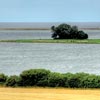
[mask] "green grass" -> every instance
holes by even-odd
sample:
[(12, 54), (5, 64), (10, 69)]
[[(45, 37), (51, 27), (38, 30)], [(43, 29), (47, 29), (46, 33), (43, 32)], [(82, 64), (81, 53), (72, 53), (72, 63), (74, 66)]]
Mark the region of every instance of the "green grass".
[(82, 40), (68, 39), (55, 39), (57, 40), (51, 39), (21, 39), (19, 40), (0, 40), (0, 42), (10, 42), (23, 43), (68, 43), (68, 44), (70, 43), (75, 44), (73, 43), (84, 44), (100, 44), (100, 39), (90, 39)]

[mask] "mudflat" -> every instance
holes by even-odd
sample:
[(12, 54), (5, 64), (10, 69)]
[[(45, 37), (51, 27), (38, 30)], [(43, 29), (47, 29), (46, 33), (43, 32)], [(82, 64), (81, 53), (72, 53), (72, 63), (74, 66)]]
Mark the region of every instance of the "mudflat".
[(59, 88), (33, 88), (35, 87), (31, 88), (9, 88), (1, 87), (0, 90), (0, 100), (100, 100), (100, 90), (98, 89), (75, 89)]

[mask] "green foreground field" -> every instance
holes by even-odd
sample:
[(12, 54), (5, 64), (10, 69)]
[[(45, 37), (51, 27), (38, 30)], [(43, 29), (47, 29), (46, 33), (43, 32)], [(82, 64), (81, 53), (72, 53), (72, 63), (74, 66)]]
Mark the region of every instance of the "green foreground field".
[(0, 40), (0, 42), (11, 42), (24, 43), (65, 43), (72, 44), (70, 43), (75, 44), (73, 43), (82, 44), (100, 44), (100, 39), (89, 39), (83, 40), (79, 40), (75, 39), (77, 40), (73, 39), (54, 39), (56, 40), (52, 39), (22, 39), (18, 40)]
[(93, 89), (95, 90), (89, 89), (88, 90), (82, 89), (84, 90), (80, 89), (75, 89), (59, 88), (0, 88), (0, 100), (100, 100), (100, 90), (98, 89)]

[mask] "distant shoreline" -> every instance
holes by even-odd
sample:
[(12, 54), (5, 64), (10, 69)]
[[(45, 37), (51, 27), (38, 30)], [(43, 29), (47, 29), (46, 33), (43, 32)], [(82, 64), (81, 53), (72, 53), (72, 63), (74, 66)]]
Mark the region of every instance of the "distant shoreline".
[(100, 30), (100, 28), (79, 28), (82, 30)]
[[(50, 28), (0, 28), (0, 30), (50, 30)], [(100, 28), (79, 28), (79, 30), (100, 30)]]
[(0, 28), (0, 30), (51, 30), (48, 28)]
[(83, 40), (73, 39), (20, 39), (16, 40), (0, 40), (0, 42), (5, 42), (18, 43), (60, 43), (73, 44), (100, 44), (100, 39), (87, 39)]

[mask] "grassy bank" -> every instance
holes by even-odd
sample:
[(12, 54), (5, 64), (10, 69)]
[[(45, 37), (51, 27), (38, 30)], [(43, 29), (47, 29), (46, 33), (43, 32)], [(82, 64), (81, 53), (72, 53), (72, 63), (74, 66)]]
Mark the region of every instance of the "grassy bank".
[(95, 89), (96, 90), (87, 90), (83, 89), (83, 90), (74, 89), (58, 88), (57, 89), (51, 88), (0, 88), (0, 100), (100, 100), (99, 96), (100, 92), (100, 91)]
[(0, 40), (0, 42), (10, 42), (23, 43), (65, 43), (72, 44), (70, 43), (74, 44), (72, 43), (85, 44), (100, 44), (100, 39), (92, 39), (82, 40), (68, 39), (55, 39), (57, 40), (49, 39), (21, 39), (19, 40)]

